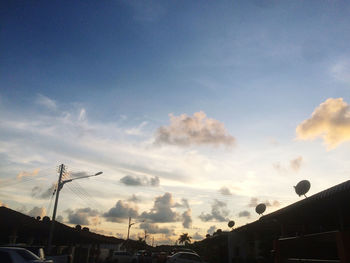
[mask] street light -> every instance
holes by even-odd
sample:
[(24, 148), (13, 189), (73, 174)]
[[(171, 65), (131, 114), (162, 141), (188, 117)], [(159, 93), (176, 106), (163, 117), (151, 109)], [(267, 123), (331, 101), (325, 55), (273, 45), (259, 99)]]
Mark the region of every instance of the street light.
[(57, 186), (56, 195), (53, 213), (51, 224), (50, 233), (49, 232), (48, 250), (49, 254), (51, 251), (52, 241), (53, 237), (55, 220), (58, 203), (59, 194), (61, 189), (63, 188), (64, 184), (71, 182), (74, 180), (76, 180), (90, 177), (97, 176), (103, 173), (102, 171), (96, 173), (92, 175), (88, 175), (62, 181), (62, 176), (65, 171), (65, 167), (64, 164), (61, 164), (60, 167), (60, 172)]

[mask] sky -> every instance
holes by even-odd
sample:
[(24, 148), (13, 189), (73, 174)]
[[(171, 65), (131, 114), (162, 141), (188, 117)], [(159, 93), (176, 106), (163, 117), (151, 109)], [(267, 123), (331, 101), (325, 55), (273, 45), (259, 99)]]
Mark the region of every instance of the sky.
[(228, 221), (233, 219), (236, 228), (259, 219), (254, 207), (261, 202), (267, 204), (266, 214), (300, 200), (293, 188), (300, 180), (310, 180), (309, 196), (347, 180), (350, 172), (350, 105), (350, 5), (345, 1), (277, 1), (273, 0), (247, 1), (5, 1), (0, 4), (0, 204), (33, 216), (51, 216), (53, 208), (52, 193), (58, 178), (58, 165), (65, 164), (65, 180), (104, 171), (101, 175), (66, 183), (60, 194), (57, 220), (72, 226), (79, 224), (99, 233), (127, 238), (128, 217), (132, 217), (131, 238), (136, 239), (147, 231), (147, 243), (173, 244), (181, 233), (188, 233), (196, 241), (218, 229), (229, 230)]

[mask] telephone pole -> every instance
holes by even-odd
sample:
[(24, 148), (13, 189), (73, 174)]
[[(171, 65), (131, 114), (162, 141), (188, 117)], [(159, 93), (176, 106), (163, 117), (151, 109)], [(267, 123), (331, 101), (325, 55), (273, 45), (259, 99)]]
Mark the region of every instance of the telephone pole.
[(57, 185), (56, 195), (54, 207), (50, 230), (48, 244), (48, 252), (51, 253), (52, 240), (53, 236), (55, 220), (56, 216), (58, 202), (59, 194), (60, 191), (63, 186), (63, 184), (61, 187), (62, 176), (65, 171), (65, 167), (64, 164), (61, 164), (59, 170), (59, 177)]
[(50, 230), (49, 234), (48, 247), (48, 251), (49, 255), (51, 253), (53, 236), (54, 232), (55, 221), (58, 203), (59, 195), (60, 191), (63, 187), (65, 183), (68, 183), (73, 181), (74, 180), (86, 178), (99, 175), (103, 173), (104, 172), (99, 172), (93, 175), (87, 175), (71, 179), (62, 180), (62, 176), (66, 173), (66, 169), (64, 164), (61, 164), (59, 170), (59, 176), (57, 186), (55, 202), (54, 207), (53, 214), (51, 222)]

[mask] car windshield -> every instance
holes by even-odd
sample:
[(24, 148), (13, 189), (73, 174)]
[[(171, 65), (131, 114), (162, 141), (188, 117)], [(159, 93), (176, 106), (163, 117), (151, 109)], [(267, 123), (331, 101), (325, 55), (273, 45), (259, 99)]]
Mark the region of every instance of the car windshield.
[(17, 250), (16, 249), (16, 253), (20, 255), (23, 259), (28, 260), (40, 260), (40, 258), (36, 256), (36, 255), (31, 252), (27, 250), (21, 249)]

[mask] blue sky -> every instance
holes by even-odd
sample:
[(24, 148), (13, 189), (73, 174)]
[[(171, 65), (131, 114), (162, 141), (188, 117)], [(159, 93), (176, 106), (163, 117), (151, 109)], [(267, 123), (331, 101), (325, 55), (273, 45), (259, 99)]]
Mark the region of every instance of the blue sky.
[[(225, 230), (227, 216), (242, 225), (257, 218), (249, 204), (256, 197), (262, 202), (278, 200), (281, 205), (268, 207), (271, 211), (298, 199), (291, 187), (301, 179), (310, 179), (313, 193), (348, 179), (350, 167), (347, 163), (349, 147), (350, 57), (350, 6), (344, 1), (265, 1), (65, 1), (2, 1), (0, 21), (0, 153), (2, 157), (1, 180), (22, 180), (21, 172), (33, 180), (6, 187), (0, 198), (1, 203), (29, 213), (33, 207), (48, 209), (48, 205), (31, 191), (36, 185), (47, 189), (56, 178), (55, 167), (63, 161), (71, 171), (104, 172), (96, 186), (92, 179), (79, 183), (89, 192), (79, 199), (98, 200), (98, 212), (87, 212), (85, 204), (63, 202), (60, 212), (64, 222), (78, 222), (70, 219), (90, 218), (89, 225), (97, 231), (125, 236), (125, 217), (109, 223), (106, 213), (121, 199), (125, 208), (136, 209), (140, 217), (144, 211), (150, 225), (136, 227), (135, 235), (147, 227), (162, 242), (169, 242), (183, 231), (204, 236), (211, 225)], [(154, 199), (161, 195), (173, 219), (156, 219)], [(211, 204), (218, 204), (221, 217), (203, 222), (203, 215), (212, 213)], [(125, 186), (120, 179), (128, 175), (142, 185)], [(180, 225), (186, 211), (192, 218), (191, 228)], [(131, 194), (141, 195), (142, 203), (127, 201)], [(26, 192), (24, 202), (13, 194), (20, 189)], [(241, 211), (250, 211), (251, 217), (238, 216)], [(53, 175), (42, 181), (39, 176), (49, 172)], [(159, 185), (151, 185), (151, 178), (159, 178)], [(227, 187), (231, 195), (221, 193), (221, 187)], [(190, 205), (178, 205), (184, 197)], [(172, 200), (168, 200), (165, 193), (171, 193)], [(226, 203), (221, 207), (214, 199)], [(73, 189), (67, 196), (75, 194)]]

